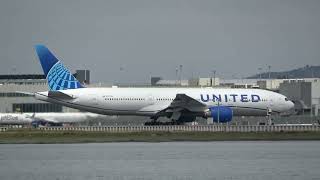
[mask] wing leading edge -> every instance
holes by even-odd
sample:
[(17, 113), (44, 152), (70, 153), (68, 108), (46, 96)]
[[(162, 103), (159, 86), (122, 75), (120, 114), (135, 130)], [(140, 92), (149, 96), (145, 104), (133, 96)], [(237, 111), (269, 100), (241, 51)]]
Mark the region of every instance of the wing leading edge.
[(176, 113), (179, 116), (183, 116), (183, 113), (187, 111), (188, 112), (194, 112), (195, 114), (201, 112), (205, 112), (203, 111), (207, 108), (206, 104), (202, 103), (195, 99), (185, 94), (177, 94), (175, 98), (168, 107), (158, 112), (152, 117), (150, 118), (155, 119), (156, 119), (169, 113), (172, 113), (172, 116), (175, 116)]

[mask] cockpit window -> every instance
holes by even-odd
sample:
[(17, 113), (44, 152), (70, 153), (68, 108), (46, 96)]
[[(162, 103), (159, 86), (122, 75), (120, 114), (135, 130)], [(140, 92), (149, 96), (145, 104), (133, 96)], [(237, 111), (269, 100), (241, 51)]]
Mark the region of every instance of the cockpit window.
[(285, 101), (289, 101), (288, 98), (285, 98)]

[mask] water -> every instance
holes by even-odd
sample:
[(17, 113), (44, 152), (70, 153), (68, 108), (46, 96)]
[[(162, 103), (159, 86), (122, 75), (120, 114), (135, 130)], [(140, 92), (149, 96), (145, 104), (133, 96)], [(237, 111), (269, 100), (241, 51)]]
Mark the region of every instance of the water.
[(159, 143), (122, 143), (88, 144), (16, 145), (0, 145), (0, 180), (12, 179), (17, 180), (21, 179), (26, 180), (36, 179), (37, 180), (60, 180), (81, 179), (86, 180), (90, 179), (101, 180), (107, 179), (122, 180), (132, 179), (137, 180), (152, 179), (161, 180), (208, 179), (213, 180), (217, 179), (240, 180), (260, 179), (264, 180), (279, 179), (297, 180), (304, 179), (320, 179), (320, 141), (292, 141), (284, 142), (181, 142)]

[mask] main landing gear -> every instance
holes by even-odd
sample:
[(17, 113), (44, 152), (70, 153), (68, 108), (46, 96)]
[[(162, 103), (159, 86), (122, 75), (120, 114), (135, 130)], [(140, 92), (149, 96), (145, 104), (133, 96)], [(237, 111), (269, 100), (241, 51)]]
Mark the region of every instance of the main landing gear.
[(148, 122), (147, 122), (143, 125), (148, 126), (153, 126), (168, 125), (180, 125), (184, 124), (180, 122), (175, 120), (164, 122), (153, 120)]

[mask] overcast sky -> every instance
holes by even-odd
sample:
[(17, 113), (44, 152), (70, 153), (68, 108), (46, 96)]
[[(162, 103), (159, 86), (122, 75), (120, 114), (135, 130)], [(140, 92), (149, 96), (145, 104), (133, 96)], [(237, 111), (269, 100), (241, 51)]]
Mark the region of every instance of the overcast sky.
[(8, 74), (43, 73), (32, 46), (39, 43), (47, 45), (65, 65), (73, 72), (77, 69), (91, 69), (91, 80), (107, 82), (149, 82), (150, 76), (161, 76), (167, 79), (175, 79), (175, 69), (182, 63), (183, 69), (182, 77), (186, 78), (210, 75), (212, 71), (216, 70), (218, 76), (226, 78), (247, 76), (257, 73), (259, 66), (266, 71), (268, 65), (272, 66), (271, 71), (278, 71), (287, 70), (307, 65), (320, 65), (320, 0), (202, 0), (185, 1), (163, 0), (112, 0), (22, 0), (0, 0), (0, 74)]

